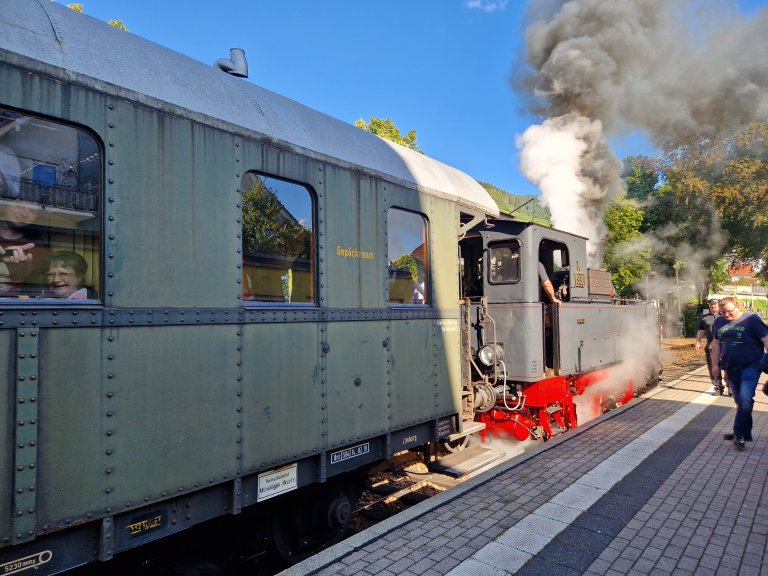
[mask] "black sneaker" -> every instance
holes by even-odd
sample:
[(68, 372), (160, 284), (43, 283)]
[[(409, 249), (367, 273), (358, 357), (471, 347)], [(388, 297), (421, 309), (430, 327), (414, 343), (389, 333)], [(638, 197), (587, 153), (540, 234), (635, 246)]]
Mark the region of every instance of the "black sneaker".
[[(732, 433), (726, 433), (724, 434), (723, 435), (723, 439), (729, 441), (734, 440), (735, 435)], [(750, 435), (744, 435), (743, 439), (746, 441), (753, 441), (753, 437)]]
[(745, 448), (745, 439), (741, 436), (735, 436), (733, 441), (734, 445), (737, 449), (742, 450)]

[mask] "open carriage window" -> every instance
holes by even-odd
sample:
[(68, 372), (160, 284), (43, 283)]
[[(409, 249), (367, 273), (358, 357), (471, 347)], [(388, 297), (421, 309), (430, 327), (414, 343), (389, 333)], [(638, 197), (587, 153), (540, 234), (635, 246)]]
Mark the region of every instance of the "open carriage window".
[(243, 232), (243, 303), (302, 304), (313, 304), (315, 300), (315, 283), (314, 230), (313, 226), (314, 200), (309, 188), (302, 185), (248, 171), (242, 178)]
[(53, 299), (66, 303), (98, 299), (100, 294), (102, 157), (101, 149), (94, 136), (82, 129), (22, 112), (0, 107), (0, 303), (17, 303), (21, 300), (44, 299), (48, 304)]
[(389, 208), (387, 218), (388, 257), (389, 279), (389, 303), (395, 305), (430, 304), (430, 294), (426, 219), (422, 215), (396, 208)]

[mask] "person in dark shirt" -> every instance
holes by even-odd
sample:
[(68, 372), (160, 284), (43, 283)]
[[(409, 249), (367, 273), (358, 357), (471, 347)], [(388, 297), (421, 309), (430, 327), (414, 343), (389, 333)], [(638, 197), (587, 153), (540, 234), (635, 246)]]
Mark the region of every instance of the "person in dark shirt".
[(720, 301), (724, 321), (717, 321), (714, 325), (712, 351), (719, 360), (719, 367), (724, 370), (736, 405), (736, 413), (733, 426), (733, 433), (725, 434), (724, 439), (733, 441), (737, 449), (743, 449), (746, 441), (752, 440), (752, 411), (754, 403), (754, 397), (761, 371), (761, 361), (768, 346), (768, 328), (759, 316), (753, 313), (743, 312), (734, 298), (726, 297)]
[[(708, 302), (708, 311), (704, 313), (699, 323), (695, 338), (696, 338), (694, 346), (697, 351), (701, 348), (701, 339), (706, 338), (705, 351), (705, 356), (709, 374), (715, 374), (712, 377), (713, 393), (723, 395), (726, 388), (723, 383), (722, 374), (718, 366), (713, 366), (713, 361), (717, 364), (718, 359), (711, 354), (711, 345), (713, 337), (712, 332), (712, 326), (719, 313), (719, 299), (710, 299)], [(728, 395), (731, 395), (729, 388)]]

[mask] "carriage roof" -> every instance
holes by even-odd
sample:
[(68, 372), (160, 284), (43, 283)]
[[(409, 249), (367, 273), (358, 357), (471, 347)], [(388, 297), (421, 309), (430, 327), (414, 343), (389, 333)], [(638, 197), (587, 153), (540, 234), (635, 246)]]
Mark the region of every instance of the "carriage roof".
[(242, 130), (277, 144), (324, 160), (328, 159), (353, 168), (361, 168), (378, 177), (454, 201), (465, 207), (491, 215), (499, 214), (497, 206), (485, 189), (465, 173), (424, 155), (383, 139), (249, 82), (227, 74), (219, 69), (199, 62), (53, 2), (45, 0), (0, 0), (0, 57), (5, 61), (119, 95), (184, 116), (224, 125), (230, 130)]

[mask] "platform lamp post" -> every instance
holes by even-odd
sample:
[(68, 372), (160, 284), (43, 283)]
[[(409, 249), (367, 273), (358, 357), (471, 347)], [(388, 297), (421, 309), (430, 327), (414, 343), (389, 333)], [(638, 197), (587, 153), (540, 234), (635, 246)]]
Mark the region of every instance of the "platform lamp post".
[(652, 300), (650, 292), (650, 277), (657, 275), (654, 271), (650, 270), (647, 272), (646, 279), (646, 299), (650, 301)]
[(679, 275), (679, 269), (685, 267), (685, 261), (680, 259), (676, 259), (673, 267), (675, 271), (676, 281), (677, 303), (678, 321), (679, 335), (682, 336), (684, 331), (684, 320), (682, 315), (681, 304), (680, 286)]

